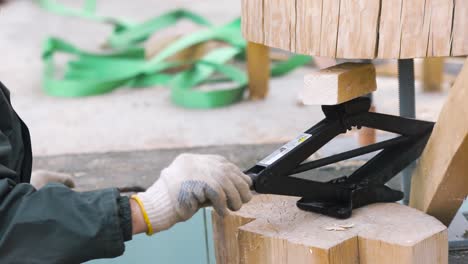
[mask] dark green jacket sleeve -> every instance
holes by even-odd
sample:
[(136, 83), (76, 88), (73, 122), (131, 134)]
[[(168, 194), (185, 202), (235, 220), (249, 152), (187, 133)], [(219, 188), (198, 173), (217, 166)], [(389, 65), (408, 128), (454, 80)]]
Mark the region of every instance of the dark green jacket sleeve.
[(29, 134), (26, 127), (11, 108), (8, 91), (0, 83), (0, 263), (81, 263), (91, 259), (115, 257), (121, 255), (124, 250), (124, 241), (131, 239), (131, 217), (128, 198), (122, 197), (116, 189), (108, 189), (90, 192), (75, 192), (60, 184), (50, 184), (38, 191), (28, 183), (30, 178), (31, 164), (29, 138)]

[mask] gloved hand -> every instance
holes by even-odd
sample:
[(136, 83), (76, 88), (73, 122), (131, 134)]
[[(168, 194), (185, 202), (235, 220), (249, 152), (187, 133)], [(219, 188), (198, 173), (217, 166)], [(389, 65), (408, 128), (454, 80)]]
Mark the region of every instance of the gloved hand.
[(228, 208), (234, 211), (239, 210), (243, 203), (248, 202), (252, 198), (252, 194), (250, 190), (251, 181), (250, 177), (242, 173), (240, 169), (221, 156), (209, 155), (182, 154), (175, 159), (170, 166), (162, 171), (159, 179), (145, 192), (133, 196), (140, 206), (148, 224), (148, 234), (165, 230), (177, 223), (188, 219), (194, 215), (198, 209), (204, 206), (212, 205), (218, 214), (224, 215)]
[(71, 175), (69, 174), (55, 172), (51, 171), (43, 170), (36, 170), (31, 173), (31, 178), (30, 182), (36, 189), (40, 189), (48, 183), (54, 182), (63, 184), (70, 188), (74, 188), (75, 184)]

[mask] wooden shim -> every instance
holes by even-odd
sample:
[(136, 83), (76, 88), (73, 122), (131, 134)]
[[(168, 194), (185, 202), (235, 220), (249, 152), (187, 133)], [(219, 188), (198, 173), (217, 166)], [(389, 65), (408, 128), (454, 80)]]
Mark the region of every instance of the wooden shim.
[(431, 0), (404, 0), (402, 10), (401, 39), (400, 58), (426, 57), (428, 46), (428, 41), (430, 21), (431, 16), (425, 14), (430, 14)]
[(264, 44), (268, 46), (274, 47), (294, 52), (295, 48), (295, 1), (274, 0), (264, 1), (263, 13), (264, 21), (263, 20), (264, 30)]
[(242, 0), (241, 4), (242, 6), (242, 32), (243, 36), (247, 38), (250, 42), (263, 43), (264, 42), (263, 23), (263, 0)]
[(270, 66), (269, 47), (262, 44), (252, 43), (254, 42), (248, 42), (247, 49), (247, 68), (249, 80), (249, 99), (261, 99), (265, 98), (268, 92), (268, 88), (270, 75)]
[(464, 0), (455, 0), (454, 18), (453, 25), (452, 43), (452, 47), (451, 56), (460, 56), (468, 54), (468, 26), (467, 28), (468, 22), (468, 1)]
[(296, 5), (296, 12), (297, 10), (296, 19), (297, 17), (296, 26), (296, 52), (301, 53), (307, 54), (316, 55), (320, 54), (320, 40), (322, 12), (322, 0), (297, 0)]
[(467, 176), (468, 166), (468, 59), (454, 84), (442, 109), (435, 127), (413, 175), (412, 184), (410, 205), (435, 217), (447, 225), (450, 223), (465, 198), (468, 194), (468, 178)]
[(370, 63), (344, 63), (342, 64), (336, 65), (305, 76), (304, 79), (304, 87), (300, 93), (299, 98), (306, 105), (332, 105), (342, 103), (367, 94), (376, 90), (376, 73), (374, 65)]
[(454, 5), (453, 1), (441, 0), (430, 0), (431, 4), (431, 8), (430, 19), (431, 20), (430, 27), (428, 48), (427, 55), (428, 57), (443, 56), (450, 56), (451, 41), (452, 29), (453, 11)]
[[(289, 264), (317, 263), (332, 264), (349, 264), (368, 263), (393, 264), (397, 258), (399, 263), (443, 264), (448, 262), (447, 228), (435, 219), (411, 208), (396, 203), (380, 204), (374, 204), (360, 209), (354, 210), (352, 218), (345, 220), (339, 220), (316, 214), (299, 210), (295, 204), (298, 198), (270, 195), (256, 195), (252, 201), (244, 206), (240, 211), (232, 213), (225, 218), (219, 217), (216, 213), (212, 213), (217, 263), (238, 264), (270, 264), (274, 263)], [(341, 231), (327, 231), (326, 227), (354, 224), (352, 228)]]
[(340, 5), (337, 53), (336, 57), (366, 59), (370, 59), (376, 56), (377, 37), (380, 7), (380, 1), (370, 0), (341, 0)]
[(339, 16), (340, 0), (323, 0), (322, 11), (321, 27), (320, 44), (320, 56), (329, 57), (336, 57), (337, 34), (338, 32)]
[(379, 36), (378, 57), (383, 58), (399, 58), (400, 53), (401, 29), (401, 15), (403, 0), (381, 0), (381, 6), (380, 23)]

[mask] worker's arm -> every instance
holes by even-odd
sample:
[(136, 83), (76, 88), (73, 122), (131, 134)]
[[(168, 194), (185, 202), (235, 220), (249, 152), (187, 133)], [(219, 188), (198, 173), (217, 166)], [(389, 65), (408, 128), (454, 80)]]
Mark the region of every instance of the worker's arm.
[(116, 189), (110, 189), (91, 192), (75, 192), (61, 184), (50, 184), (38, 190), (29, 184), (31, 173), (31, 153), (28, 129), (21, 121), (11, 106), (7, 89), (0, 82), (0, 263), (81, 263), (91, 259), (107, 257), (114, 257), (122, 254), (124, 247), (124, 240), (130, 239), (132, 226), (129, 199), (121, 196)]
[[(124, 250), (124, 241), (131, 239), (131, 213), (128, 198), (120, 196), (116, 188), (90, 192), (75, 192), (61, 184), (49, 184), (38, 190), (29, 184), (15, 184), (11, 179), (0, 179), (0, 263), (15, 263), (19, 260), (23, 263), (80, 263), (93, 259), (120, 256)], [(0, 164), (0, 171), (5, 170)]]
[(235, 166), (218, 156), (198, 155), (181, 155), (166, 169), (161, 173), (161, 177), (146, 192), (137, 194), (130, 205), (128, 197), (122, 197), (116, 189), (110, 189), (88, 192), (75, 192), (62, 184), (49, 184), (39, 189), (29, 184), (31, 171), (31, 153), (29, 143), (29, 134), (26, 127), (19, 119), (11, 107), (8, 92), (0, 82), (0, 263), (81, 263), (92, 259), (120, 256), (124, 251), (124, 241), (131, 239), (133, 226), (133, 233), (162, 231), (181, 221), (188, 220), (200, 207), (212, 204), (221, 215), (229, 208), (235, 211), (251, 198), (249, 187), (251, 180)]

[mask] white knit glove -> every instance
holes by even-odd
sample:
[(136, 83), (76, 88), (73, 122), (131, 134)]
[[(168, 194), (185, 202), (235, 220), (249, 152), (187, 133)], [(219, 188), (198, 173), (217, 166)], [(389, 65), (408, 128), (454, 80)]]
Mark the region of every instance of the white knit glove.
[(75, 184), (71, 175), (69, 174), (55, 172), (51, 171), (43, 170), (36, 170), (31, 173), (31, 178), (30, 183), (37, 189), (39, 189), (46, 185), (46, 184), (54, 182), (63, 184), (70, 188), (74, 188)]
[(188, 219), (194, 215), (198, 209), (205, 206), (212, 205), (218, 214), (224, 215), (228, 208), (234, 211), (239, 210), (243, 203), (248, 202), (252, 198), (252, 194), (250, 190), (251, 180), (248, 176), (242, 173), (240, 169), (221, 156), (209, 155), (182, 154), (175, 159), (170, 166), (162, 171), (159, 179), (145, 192), (136, 194), (134, 197), (140, 205), (147, 222), (149, 231), (148, 234), (165, 230), (177, 223)]

